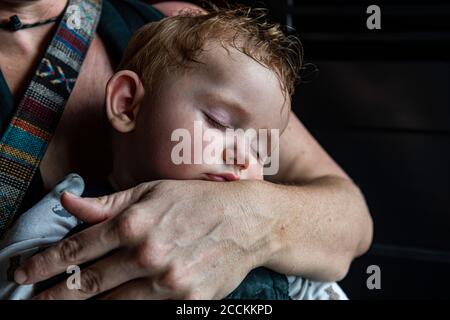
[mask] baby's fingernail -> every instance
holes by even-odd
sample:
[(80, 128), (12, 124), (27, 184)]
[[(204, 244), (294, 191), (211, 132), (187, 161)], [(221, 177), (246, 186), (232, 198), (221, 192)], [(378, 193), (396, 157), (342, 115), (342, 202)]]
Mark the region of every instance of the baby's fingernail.
[(19, 270), (16, 270), (14, 274), (14, 278), (15, 282), (19, 284), (23, 284), (27, 279), (27, 277), (26, 273), (22, 270), (18, 269)]

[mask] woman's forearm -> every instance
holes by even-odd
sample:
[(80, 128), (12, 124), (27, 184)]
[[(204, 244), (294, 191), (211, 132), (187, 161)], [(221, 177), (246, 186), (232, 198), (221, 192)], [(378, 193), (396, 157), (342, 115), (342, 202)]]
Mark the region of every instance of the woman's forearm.
[(261, 264), (280, 273), (303, 276), (322, 281), (336, 281), (341, 279), (346, 275), (352, 259), (366, 252), (372, 240), (372, 222), (364, 198), (359, 190), (349, 179), (332, 176), (325, 176), (302, 185), (283, 185), (266, 182), (252, 182), (245, 193), (247, 207), (259, 208), (251, 213), (265, 217), (272, 215), (273, 219), (271, 235), (264, 251), (259, 260)]

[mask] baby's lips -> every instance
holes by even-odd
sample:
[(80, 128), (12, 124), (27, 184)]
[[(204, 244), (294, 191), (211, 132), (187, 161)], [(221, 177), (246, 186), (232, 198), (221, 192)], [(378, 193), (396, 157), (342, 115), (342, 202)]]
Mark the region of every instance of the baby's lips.
[(213, 181), (217, 181), (221, 182), (228, 181), (235, 181), (240, 180), (240, 177), (234, 174), (230, 173), (223, 173), (219, 174), (207, 174), (208, 178)]

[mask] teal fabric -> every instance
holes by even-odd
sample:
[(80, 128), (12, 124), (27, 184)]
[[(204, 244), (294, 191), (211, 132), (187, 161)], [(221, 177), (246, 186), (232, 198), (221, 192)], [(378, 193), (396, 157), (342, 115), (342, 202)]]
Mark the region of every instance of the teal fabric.
[(0, 132), (3, 134), (11, 119), (14, 111), (14, 104), (12, 95), (2, 73), (0, 71), (0, 104), (1, 108), (0, 109)]
[(106, 44), (114, 65), (118, 65), (129, 40), (134, 32), (145, 24), (154, 21), (158, 21), (164, 17), (162, 13), (153, 7), (141, 1), (135, 0), (104, 0), (102, 15), (97, 32)]
[(251, 271), (239, 286), (224, 299), (235, 299), (244, 300), (248, 299), (257, 300), (290, 300), (289, 294), (289, 285), (286, 276), (278, 273), (266, 268), (261, 267)]

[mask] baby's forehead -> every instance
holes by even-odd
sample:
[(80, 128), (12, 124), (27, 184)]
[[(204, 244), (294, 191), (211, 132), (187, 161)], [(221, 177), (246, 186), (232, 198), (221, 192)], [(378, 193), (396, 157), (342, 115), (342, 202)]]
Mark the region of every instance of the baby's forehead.
[(236, 49), (231, 47), (224, 48), (221, 44), (211, 43), (202, 53), (199, 57), (199, 61), (192, 66), (193, 78), (188, 80), (195, 82), (194, 86), (202, 86), (201, 94), (214, 102), (229, 101), (245, 110), (248, 115), (254, 122), (265, 126), (285, 128), (290, 108), (290, 99), (288, 94), (284, 92), (276, 72)]

